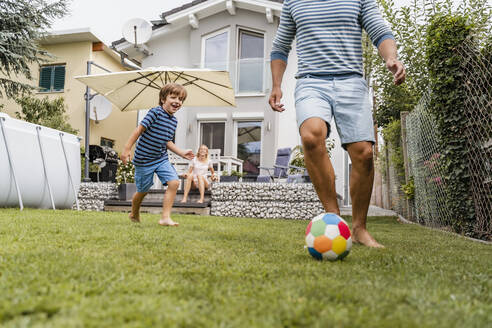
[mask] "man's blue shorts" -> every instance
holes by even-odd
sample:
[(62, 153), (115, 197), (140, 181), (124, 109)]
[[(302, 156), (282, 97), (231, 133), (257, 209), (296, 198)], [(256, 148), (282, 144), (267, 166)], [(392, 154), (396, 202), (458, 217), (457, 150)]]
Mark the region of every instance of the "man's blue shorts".
[(139, 166), (135, 165), (135, 180), (137, 191), (143, 193), (148, 191), (153, 184), (154, 172), (159, 178), (163, 185), (168, 181), (175, 180), (179, 179), (176, 171), (172, 164), (167, 160), (162, 160), (164, 161), (148, 166)]
[(296, 83), (295, 98), (296, 115), (298, 128), (309, 118), (316, 117), (323, 119), (329, 125), (333, 117), (334, 118), (339, 136), (343, 147), (350, 143), (362, 141), (367, 141), (375, 143), (372, 109), (368, 88), (365, 80), (361, 77), (357, 75), (353, 75), (346, 78), (334, 78), (330, 79), (314, 78), (309, 76), (299, 78)]

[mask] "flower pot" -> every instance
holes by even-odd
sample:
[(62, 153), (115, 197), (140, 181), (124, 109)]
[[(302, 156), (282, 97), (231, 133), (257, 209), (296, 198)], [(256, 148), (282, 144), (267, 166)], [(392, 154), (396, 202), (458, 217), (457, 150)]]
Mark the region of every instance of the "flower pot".
[(238, 182), (239, 178), (238, 176), (221, 176), (220, 178), (220, 182)]
[(124, 201), (132, 200), (132, 198), (136, 191), (136, 184), (134, 183), (123, 183), (118, 186), (118, 190), (119, 200), (126, 200)]

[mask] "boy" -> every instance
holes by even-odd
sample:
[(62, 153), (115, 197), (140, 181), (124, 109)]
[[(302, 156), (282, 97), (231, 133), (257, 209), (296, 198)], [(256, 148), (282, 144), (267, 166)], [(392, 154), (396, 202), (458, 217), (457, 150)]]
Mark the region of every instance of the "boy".
[(135, 166), (135, 181), (137, 190), (132, 199), (132, 208), (129, 217), (133, 222), (140, 222), (139, 211), (141, 203), (153, 183), (153, 177), (155, 172), (163, 184), (168, 186), (164, 196), (162, 217), (158, 224), (165, 226), (178, 226), (179, 224), (171, 219), (170, 214), (179, 184), (179, 178), (174, 168), (168, 159), (167, 149), (189, 160), (193, 159), (194, 155), (191, 150), (186, 151), (179, 148), (174, 144), (174, 139), (177, 121), (174, 115), (181, 107), (188, 94), (182, 85), (170, 83), (162, 87), (159, 94), (159, 106), (151, 109), (131, 135), (125, 146), (121, 156), (122, 161), (126, 164), (130, 159), (130, 152), (133, 145), (138, 140), (135, 150), (133, 162)]

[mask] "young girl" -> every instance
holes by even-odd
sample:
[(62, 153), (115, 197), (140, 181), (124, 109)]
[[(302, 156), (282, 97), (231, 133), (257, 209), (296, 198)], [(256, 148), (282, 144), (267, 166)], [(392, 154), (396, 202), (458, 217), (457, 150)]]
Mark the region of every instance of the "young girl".
[(206, 175), (209, 169), (211, 172), (211, 178), (213, 182), (216, 179), (215, 174), (211, 161), (209, 160), (208, 147), (202, 144), (199, 148), (197, 152), (196, 156), (190, 163), (188, 172), (186, 174), (186, 181), (183, 198), (181, 202), (183, 203), (187, 202), (187, 198), (192, 185), (193, 184), (194, 188), (198, 188), (200, 193), (200, 199), (197, 203), (203, 203), (204, 199), (204, 193), (205, 189), (209, 187), (209, 182)]

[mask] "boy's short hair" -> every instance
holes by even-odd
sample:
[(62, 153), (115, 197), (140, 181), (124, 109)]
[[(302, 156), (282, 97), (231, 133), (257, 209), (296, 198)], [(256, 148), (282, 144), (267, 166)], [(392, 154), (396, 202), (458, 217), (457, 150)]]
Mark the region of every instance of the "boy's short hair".
[(163, 104), (163, 99), (165, 100), (169, 94), (176, 95), (180, 98), (180, 100), (184, 102), (187, 96), (187, 92), (185, 88), (181, 85), (176, 83), (168, 83), (161, 88), (159, 95), (159, 105), (162, 106)]

